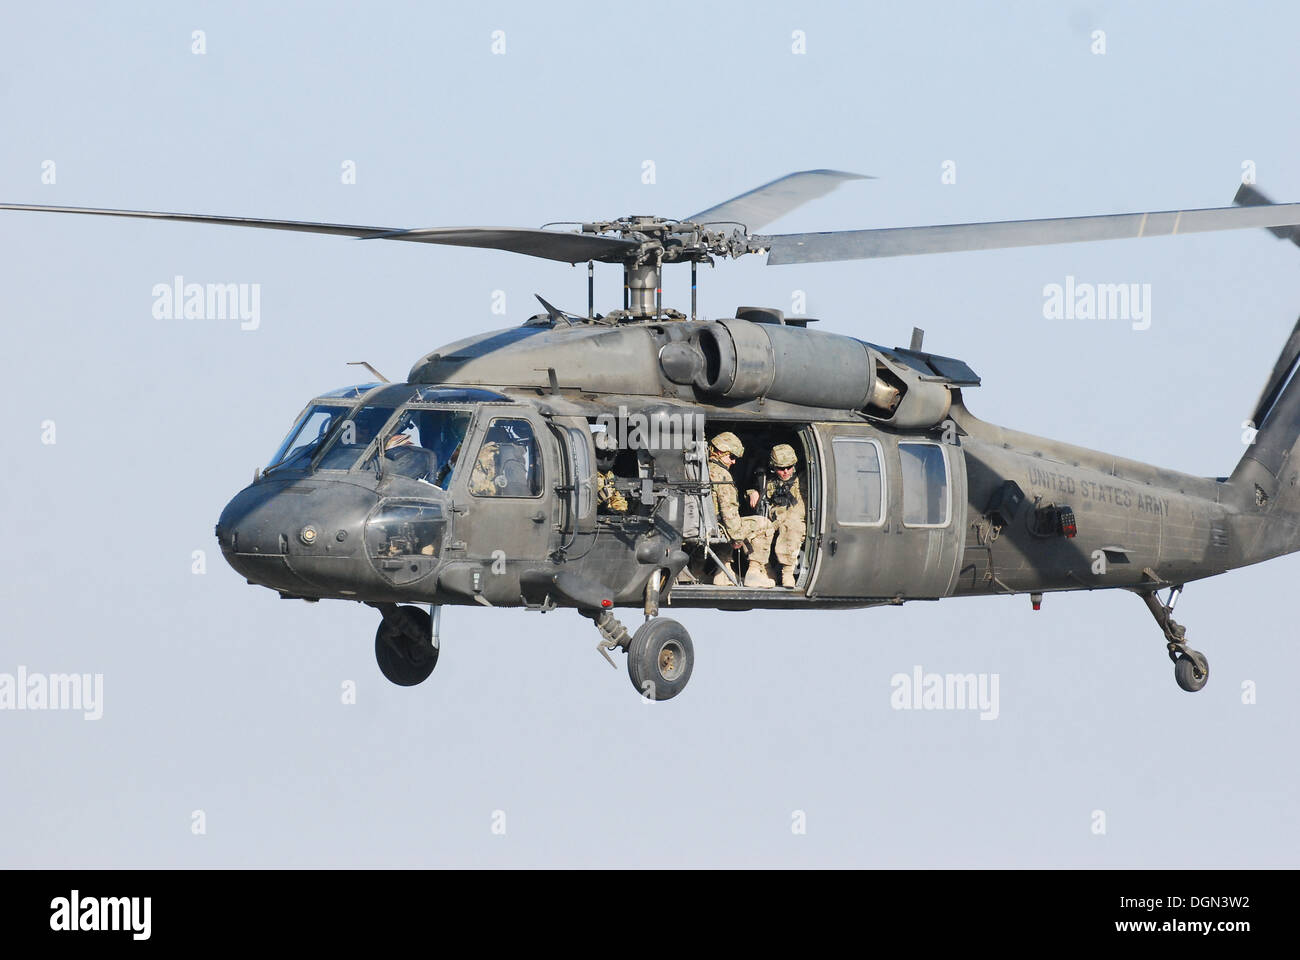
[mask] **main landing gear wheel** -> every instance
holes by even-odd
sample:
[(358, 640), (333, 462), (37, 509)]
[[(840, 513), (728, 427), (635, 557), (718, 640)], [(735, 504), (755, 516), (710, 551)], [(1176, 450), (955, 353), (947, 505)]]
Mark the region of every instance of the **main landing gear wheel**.
[(429, 614), (415, 606), (399, 606), (387, 612), (376, 631), (375, 654), (380, 671), (392, 683), (403, 686), (414, 686), (426, 680), (436, 666), (439, 650), (432, 642), (432, 622)]
[(1196, 692), (1202, 689), (1208, 681), (1209, 672), (1208, 661), (1201, 653), (1188, 649), (1178, 654), (1174, 662), (1175, 679), (1180, 688), (1188, 692)]
[(666, 618), (655, 618), (648, 621), (636, 631), (628, 648), (628, 671), (632, 684), (643, 697), (650, 700), (666, 700), (676, 696), (685, 688), (692, 672), (694, 656), (692, 642), (686, 629), (677, 621)]

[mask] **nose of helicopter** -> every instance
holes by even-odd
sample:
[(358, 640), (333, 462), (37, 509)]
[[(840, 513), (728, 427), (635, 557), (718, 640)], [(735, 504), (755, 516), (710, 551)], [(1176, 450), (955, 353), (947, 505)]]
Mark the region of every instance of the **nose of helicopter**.
[(297, 596), (319, 597), (354, 593), (369, 571), (364, 542), (365, 519), (378, 500), (375, 491), (348, 481), (309, 478), (288, 480), (263, 479), (242, 490), (225, 506), (214, 530), (227, 563), (250, 582)]

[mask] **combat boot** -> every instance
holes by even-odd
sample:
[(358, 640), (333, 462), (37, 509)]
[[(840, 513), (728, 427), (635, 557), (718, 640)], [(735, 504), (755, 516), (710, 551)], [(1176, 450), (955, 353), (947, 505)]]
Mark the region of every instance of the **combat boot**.
[[(719, 569), (712, 582), (716, 586), (733, 586), (737, 582), (739, 578), (735, 576), (735, 572), (733, 564), (729, 562)], [(731, 577), (727, 575), (730, 573)], [(732, 577), (735, 577), (734, 581)]]
[(792, 588), (796, 586), (795, 566), (791, 565), (783, 565), (781, 569), (781, 583), (782, 587)]
[(762, 565), (757, 563), (751, 563), (747, 571), (744, 582), (744, 586), (748, 587), (763, 588), (768, 588), (775, 587), (775, 582), (767, 573)]

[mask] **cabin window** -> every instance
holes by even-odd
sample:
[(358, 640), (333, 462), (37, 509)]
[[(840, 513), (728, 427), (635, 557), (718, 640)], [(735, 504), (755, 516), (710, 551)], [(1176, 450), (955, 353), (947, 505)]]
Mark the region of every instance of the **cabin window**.
[(541, 495), (542, 475), (538, 445), (529, 422), (522, 419), (497, 419), (492, 421), (473, 465), (468, 483), (469, 491), (473, 496), (492, 497), (535, 497)]
[(863, 438), (834, 438), (833, 445), (836, 474), (836, 520), (837, 524), (876, 525), (882, 523), (884, 518), (883, 473), (880, 447), (875, 441)]
[(903, 523), (908, 526), (944, 526), (949, 522), (950, 504), (951, 500), (946, 455), (941, 445), (930, 443), (899, 443), (903, 488)]

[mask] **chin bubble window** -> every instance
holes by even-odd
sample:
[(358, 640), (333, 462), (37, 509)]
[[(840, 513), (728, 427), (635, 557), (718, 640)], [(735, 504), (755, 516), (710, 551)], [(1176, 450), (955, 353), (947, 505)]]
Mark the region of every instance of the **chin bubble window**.
[(422, 578), (434, 569), (446, 524), (439, 504), (386, 501), (377, 508), (366, 523), (365, 534), (366, 552), (371, 562), (385, 578), (395, 583), (409, 583)]

